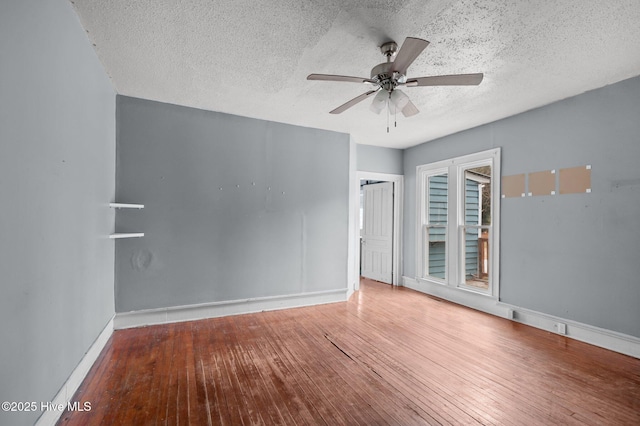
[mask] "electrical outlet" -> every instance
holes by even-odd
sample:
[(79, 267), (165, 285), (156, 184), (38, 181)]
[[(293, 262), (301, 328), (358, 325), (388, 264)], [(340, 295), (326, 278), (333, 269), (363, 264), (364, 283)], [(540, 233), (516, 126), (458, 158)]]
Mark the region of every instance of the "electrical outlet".
[(512, 309), (508, 309), (507, 312), (507, 319), (514, 320), (515, 318), (515, 311)]
[(555, 323), (554, 326), (555, 331), (559, 334), (566, 335), (566, 324), (562, 323)]

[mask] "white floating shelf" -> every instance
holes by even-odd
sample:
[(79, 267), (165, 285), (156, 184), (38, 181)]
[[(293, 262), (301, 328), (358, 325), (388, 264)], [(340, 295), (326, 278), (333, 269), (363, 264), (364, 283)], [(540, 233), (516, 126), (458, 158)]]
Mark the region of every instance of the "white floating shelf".
[(109, 238), (112, 239), (131, 238), (133, 238), (144, 237), (144, 233), (115, 233), (117, 234), (113, 234), (109, 235)]
[(143, 209), (145, 205), (141, 204), (137, 204), (117, 203), (110, 203), (109, 206), (113, 208), (122, 208)]

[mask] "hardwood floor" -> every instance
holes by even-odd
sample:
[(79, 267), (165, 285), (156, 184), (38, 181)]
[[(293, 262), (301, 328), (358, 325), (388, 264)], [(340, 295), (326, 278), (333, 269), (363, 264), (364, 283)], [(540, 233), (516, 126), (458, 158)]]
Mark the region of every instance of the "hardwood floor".
[(63, 413), (60, 425), (293, 424), (364, 425), (465, 424), (518, 425), (580, 424), (640, 425), (640, 360), (461, 307), (411, 290), (365, 280), (350, 302), (116, 331), (73, 399), (91, 403), (92, 411)]

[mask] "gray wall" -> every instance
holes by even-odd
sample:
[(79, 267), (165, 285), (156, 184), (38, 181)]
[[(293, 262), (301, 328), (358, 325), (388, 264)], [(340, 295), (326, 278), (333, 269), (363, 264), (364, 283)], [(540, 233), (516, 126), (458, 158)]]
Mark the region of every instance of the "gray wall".
[[(114, 213), (107, 207), (115, 193), (115, 93), (70, 3), (64, 0), (40, 1), (11, 0), (0, 2), (0, 189), (0, 324), (0, 401), (51, 401), (100, 332), (114, 314), (114, 245), (107, 237), (114, 227)], [(0, 425), (33, 424), (40, 412), (19, 414), (0, 411)]]
[(138, 231), (147, 233), (144, 238), (119, 241), (116, 246), (116, 308), (117, 312), (269, 296), (285, 295), (347, 288), (347, 247), (349, 135), (281, 124), (126, 97), (117, 96), (117, 197), (119, 201), (146, 204), (141, 211), (119, 211), (115, 217), (118, 231)]
[(403, 162), (403, 150), (398, 149), (356, 144), (357, 160), (357, 171), (363, 171), (402, 175), (404, 173)]
[(503, 199), (501, 214), (501, 270), (500, 297), (502, 301), (541, 312), (640, 337), (640, 164), (640, 78), (634, 78), (490, 124), (434, 141), (406, 150), (404, 156), (406, 193), (404, 233), (404, 270), (406, 276), (415, 277), (415, 262), (416, 166), (496, 147), (502, 147), (502, 175), (508, 175), (592, 164), (592, 193), (556, 196)]

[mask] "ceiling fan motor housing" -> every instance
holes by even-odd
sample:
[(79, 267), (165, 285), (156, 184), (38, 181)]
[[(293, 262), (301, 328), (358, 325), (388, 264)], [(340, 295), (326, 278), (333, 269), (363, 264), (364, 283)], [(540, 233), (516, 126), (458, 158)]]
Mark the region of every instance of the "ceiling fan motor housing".
[(399, 84), (404, 84), (406, 81), (406, 76), (400, 73), (392, 71), (393, 62), (386, 62), (376, 65), (371, 71), (371, 80), (375, 81), (384, 89), (388, 91), (392, 91)]

